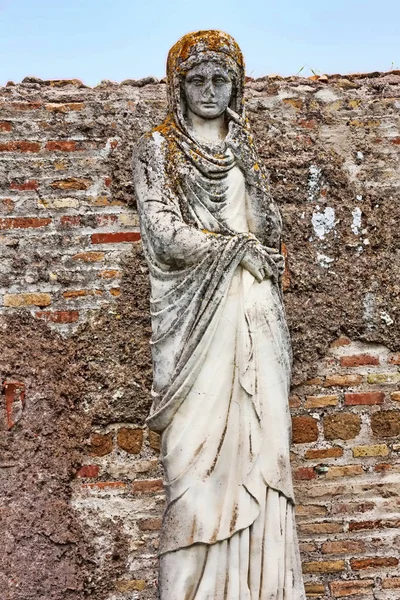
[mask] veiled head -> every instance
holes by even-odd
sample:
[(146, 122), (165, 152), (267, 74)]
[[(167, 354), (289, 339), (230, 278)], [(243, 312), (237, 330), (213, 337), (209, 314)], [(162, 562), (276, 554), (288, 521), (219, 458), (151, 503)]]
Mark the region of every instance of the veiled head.
[(237, 43), (230, 35), (218, 30), (208, 30), (188, 34), (182, 37), (171, 49), (168, 56), (167, 67), (169, 110), (177, 125), (185, 130), (186, 126), (184, 115), (185, 108), (189, 107), (194, 113), (204, 118), (214, 118), (225, 112), (227, 105), (238, 114), (242, 114), (243, 108), (244, 65), (242, 53)]

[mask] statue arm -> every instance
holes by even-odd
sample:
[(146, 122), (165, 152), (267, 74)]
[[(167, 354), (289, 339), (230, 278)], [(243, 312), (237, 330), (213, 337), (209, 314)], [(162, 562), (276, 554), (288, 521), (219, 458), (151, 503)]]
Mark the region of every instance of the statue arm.
[(136, 192), (142, 237), (147, 246), (151, 249), (157, 259), (171, 267), (182, 268), (196, 264), (202, 260), (208, 253), (217, 250), (220, 246), (223, 236), (202, 231), (184, 222), (176, 199), (170, 191), (165, 175), (164, 158), (159, 139), (155, 142), (153, 138), (141, 138), (136, 150), (133, 163), (135, 192)]

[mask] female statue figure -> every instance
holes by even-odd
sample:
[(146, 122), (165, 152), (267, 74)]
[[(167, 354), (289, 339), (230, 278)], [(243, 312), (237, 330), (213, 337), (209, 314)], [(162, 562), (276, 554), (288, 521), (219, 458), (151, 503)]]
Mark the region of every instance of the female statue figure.
[(148, 427), (162, 434), (162, 453), (167, 501), (160, 544), (159, 592), (162, 600), (305, 600), (294, 518), (294, 502), (289, 458), (290, 418), (288, 409), (291, 351), (279, 284), (284, 260), (280, 254), (281, 219), (272, 199), (245, 120), (243, 103), (244, 65), (241, 49), (229, 35), (219, 31), (201, 31), (184, 36), (169, 52), (167, 67), (169, 114), (164, 122), (139, 140), (134, 157), (134, 177), (144, 250), (151, 278), (152, 355), (154, 368), (153, 401)]

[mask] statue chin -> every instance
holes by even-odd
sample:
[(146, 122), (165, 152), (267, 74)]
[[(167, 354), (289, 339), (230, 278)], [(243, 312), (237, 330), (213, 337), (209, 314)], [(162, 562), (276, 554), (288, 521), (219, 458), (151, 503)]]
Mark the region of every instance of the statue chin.
[[(163, 123), (140, 139), (134, 153), (134, 182), (140, 218), (142, 241), (151, 279), (152, 305), (153, 406), (147, 424), (162, 435), (162, 459), (168, 492), (159, 549), (160, 558), (159, 591), (161, 600), (176, 600), (189, 597), (193, 600), (247, 600), (251, 598), (289, 598), (306, 600), (294, 519), (294, 499), (290, 463), (290, 417), (288, 407), (291, 367), (291, 348), (279, 282), (283, 259), (275, 248), (280, 246), (281, 221), (278, 209), (272, 199), (243, 114), (244, 63), (241, 52), (234, 39), (220, 31), (203, 31), (185, 36), (169, 51), (167, 79), (171, 111)], [(220, 146), (202, 145), (200, 140), (219, 141), (227, 135), (227, 125), (222, 116), (230, 105), (229, 137)], [(186, 76), (182, 94), (182, 71)]]

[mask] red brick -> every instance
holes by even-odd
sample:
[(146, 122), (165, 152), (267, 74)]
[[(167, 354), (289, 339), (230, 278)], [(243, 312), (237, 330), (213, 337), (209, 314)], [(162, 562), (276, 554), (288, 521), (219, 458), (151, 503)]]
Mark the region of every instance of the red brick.
[(52, 222), (51, 218), (22, 217), (21, 217), (9, 217), (5, 218), (0, 218), (0, 229), (17, 229), (34, 228), (43, 227), (48, 225)]
[(388, 361), (390, 365), (391, 364), (396, 365), (400, 365), (400, 354), (398, 354), (390, 357)]
[(163, 491), (163, 484), (162, 479), (158, 479), (154, 480), (143, 480), (135, 481), (132, 485), (132, 493), (155, 493)]
[(349, 524), (349, 531), (356, 531), (371, 530), (380, 528), (382, 521), (380, 520), (375, 520), (373, 521), (351, 521)]
[(367, 590), (368, 591), (373, 589), (374, 584), (374, 580), (370, 579), (366, 579), (362, 580), (334, 581), (329, 584), (332, 595), (336, 598), (348, 597), (349, 596), (365, 594)]
[(48, 141), (45, 146), (46, 150), (52, 151), (71, 152), (76, 151), (80, 149), (76, 141), (70, 140), (60, 140), (56, 141)]
[(120, 243), (123, 242), (135, 242), (140, 240), (140, 232), (112, 232), (110, 233), (100, 233), (92, 234), (91, 238), (92, 244)]
[(307, 563), (303, 563), (303, 573), (330, 573), (342, 571), (345, 569), (345, 562), (342, 560), (338, 560), (334, 561), (316, 561)]
[(309, 416), (297, 416), (292, 418), (292, 439), (293, 443), (307, 443), (315, 441), (318, 439), (318, 427), (317, 420)]
[(310, 449), (306, 451), (305, 458), (312, 460), (315, 459), (320, 459), (337, 458), (343, 456), (343, 449), (340, 447), (332, 447), (334, 448), (316, 449)]
[(342, 367), (354, 367), (368, 365), (379, 365), (380, 361), (379, 362), (379, 357), (367, 354), (358, 354), (360, 355), (342, 356), (340, 359), (340, 363)]
[(65, 216), (61, 217), (60, 222), (62, 226), (67, 227), (71, 227), (80, 226), (81, 222), (81, 217), (78, 215), (74, 216)]
[(351, 406), (356, 405), (378, 405), (384, 402), (384, 392), (360, 392), (358, 393), (345, 393), (345, 405)]
[(120, 271), (116, 270), (104, 270), (99, 273), (99, 277), (103, 278), (104, 279), (111, 279), (120, 277), (121, 273)]
[(396, 567), (399, 563), (399, 559), (395, 557), (370, 557), (362, 559), (354, 559), (350, 560), (351, 569), (356, 570), (375, 569), (387, 567)]
[(298, 123), (300, 127), (303, 127), (309, 129), (315, 129), (317, 126), (317, 124), (315, 120), (300, 120)]
[(107, 482), (102, 482), (90, 483), (82, 484), (83, 489), (84, 488), (89, 488), (103, 490), (108, 489), (125, 488), (126, 486), (127, 485), (123, 482), (119, 481), (111, 481)]
[(157, 531), (161, 529), (162, 523), (162, 519), (160, 518), (150, 518), (148, 519), (142, 519), (138, 521), (138, 525), (140, 530), (143, 531)]
[(332, 341), (331, 347), (333, 348), (346, 346), (351, 344), (351, 340), (347, 337), (342, 335), (333, 342)]
[(79, 311), (36, 311), (36, 317), (55, 323), (64, 324), (76, 322), (79, 318)]
[(11, 122), (4, 121), (0, 121), (0, 131), (3, 131), (8, 132), (12, 131), (13, 126)]
[(400, 145), (400, 135), (399, 137), (395, 137), (391, 139), (391, 143), (395, 145)]
[(84, 178), (76, 178), (72, 177), (72, 178), (63, 179), (54, 181), (50, 184), (53, 189), (72, 190), (87, 190), (90, 186), (92, 182), (88, 179)]
[(110, 187), (112, 183), (112, 179), (109, 177), (105, 177), (104, 179), (104, 183), (106, 187)]
[(80, 468), (80, 469), (77, 474), (77, 477), (84, 478), (94, 478), (98, 476), (99, 472), (100, 469), (98, 465), (85, 465)]
[(40, 143), (36, 142), (26, 141), (11, 141), (4, 143), (0, 143), (0, 152), (5, 152), (34, 153), (38, 153), (40, 150)]
[(94, 289), (84, 289), (80, 290), (70, 290), (63, 292), (63, 297), (66, 299), (73, 300), (82, 297), (92, 296), (95, 295), (99, 296), (103, 295), (103, 291), (102, 290)]
[(3, 386), (3, 391), (5, 396), (5, 400), (6, 422), (7, 429), (11, 429), (16, 423), (14, 415), (15, 402), (19, 402), (21, 411), (25, 405), (25, 384), (21, 382), (15, 381), (4, 381)]
[(41, 108), (43, 104), (42, 102), (13, 102), (6, 105), (12, 110), (19, 111), (23, 111), (36, 110)]
[(301, 467), (294, 471), (294, 476), (295, 480), (309, 480), (314, 479), (316, 478), (316, 474), (313, 468), (309, 467)]
[(10, 189), (14, 190), (23, 191), (37, 190), (38, 188), (38, 182), (35, 180), (29, 180), (22, 183), (15, 182), (15, 181), (10, 183)]

